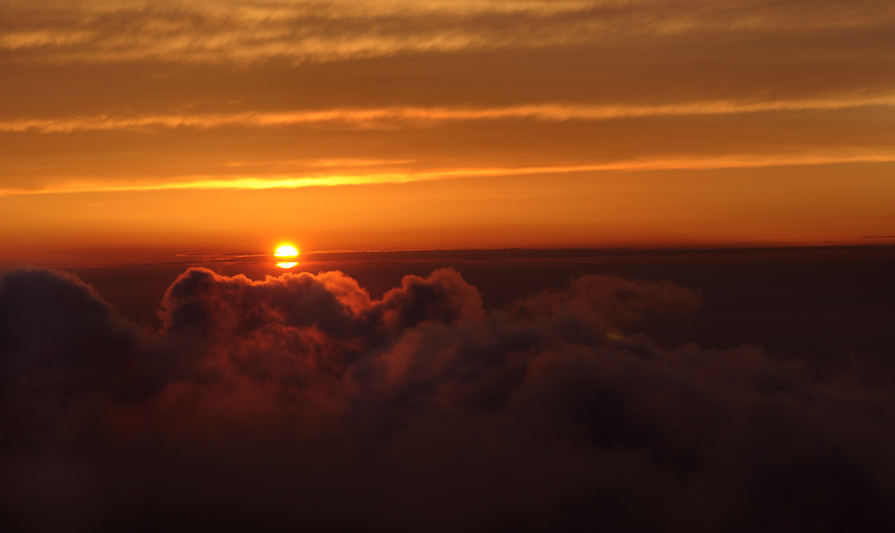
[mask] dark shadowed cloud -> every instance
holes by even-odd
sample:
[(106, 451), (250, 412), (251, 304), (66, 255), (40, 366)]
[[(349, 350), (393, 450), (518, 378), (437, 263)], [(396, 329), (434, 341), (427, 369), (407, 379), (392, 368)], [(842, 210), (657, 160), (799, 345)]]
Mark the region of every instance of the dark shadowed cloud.
[(690, 345), (669, 351), (637, 332), (643, 320), (694, 311), (702, 297), (677, 285), (601, 276), (579, 277), (566, 290), (545, 292), (496, 311), (483, 311), (480, 293), (451, 269), (437, 270), (427, 277), (406, 276), (400, 286), (373, 300), (355, 280), (338, 272), (270, 277), (260, 282), (194, 268), (178, 277), (162, 301), (163, 330), (149, 334), (126, 323), (87, 286), (71, 276), (45, 270), (9, 270), (0, 280), (0, 368), (3, 390), (0, 472), (4, 519), (16, 529), (117, 530), (271, 529), (455, 531), (459, 530), (696, 531), (886, 530), (894, 525), (895, 397), (890, 390), (863, 386), (844, 377), (821, 382), (799, 362), (775, 360), (755, 346), (722, 351)]

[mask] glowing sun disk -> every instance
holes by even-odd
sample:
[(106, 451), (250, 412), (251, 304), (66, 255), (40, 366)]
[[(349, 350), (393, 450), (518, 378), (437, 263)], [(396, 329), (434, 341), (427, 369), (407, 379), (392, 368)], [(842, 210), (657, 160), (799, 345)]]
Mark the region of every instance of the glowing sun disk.
[(275, 254), (276, 257), (296, 257), (299, 253), (297, 249), (292, 246), (288, 245), (283, 245), (278, 247)]

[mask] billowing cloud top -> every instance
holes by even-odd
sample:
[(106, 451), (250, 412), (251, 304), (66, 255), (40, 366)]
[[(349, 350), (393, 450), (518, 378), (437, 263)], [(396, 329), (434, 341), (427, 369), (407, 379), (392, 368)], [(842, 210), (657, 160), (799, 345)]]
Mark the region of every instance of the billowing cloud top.
[(895, 398), (889, 390), (871, 388), (846, 379), (819, 382), (797, 362), (775, 360), (753, 346), (722, 352), (690, 345), (670, 352), (635, 331), (649, 314), (686, 313), (700, 304), (700, 295), (674, 285), (586, 275), (564, 291), (542, 293), (498, 311), (483, 311), (479, 292), (451, 269), (438, 270), (425, 278), (411, 276), (375, 301), (354, 280), (338, 272), (279, 276), (257, 281), (190, 268), (171, 285), (162, 303), (163, 331), (139, 332), (76, 278), (46, 270), (9, 270), (0, 280), (0, 379), (3, 393), (0, 473), (4, 519), (16, 529), (120, 530), (149, 525), (166, 530), (193, 530), (197, 527), (414, 530), (599, 530), (779, 531), (795, 529), (884, 530), (894, 525)]

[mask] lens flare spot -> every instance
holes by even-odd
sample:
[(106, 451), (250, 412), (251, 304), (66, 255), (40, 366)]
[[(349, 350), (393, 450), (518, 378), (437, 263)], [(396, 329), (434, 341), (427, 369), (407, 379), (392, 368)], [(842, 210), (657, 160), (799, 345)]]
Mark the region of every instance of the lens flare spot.
[(295, 257), (299, 255), (298, 250), (294, 247), (290, 245), (283, 245), (278, 247), (275, 254), (276, 257)]

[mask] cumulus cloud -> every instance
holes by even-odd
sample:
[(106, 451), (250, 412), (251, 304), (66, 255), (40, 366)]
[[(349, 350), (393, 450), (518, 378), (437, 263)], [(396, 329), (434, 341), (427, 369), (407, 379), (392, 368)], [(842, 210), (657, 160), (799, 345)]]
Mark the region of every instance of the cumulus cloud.
[(136, 328), (118, 318), (112, 308), (90, 289), (71, 276), (44, 270), (13, 271), (4, 275), (0, 289), (0, 337), (4, 356), (2, 361), (4, 388), (7, 393), (14, 394), (18, 386), (36, 382), (51, 383), (54, 391), (71, 395), (86, 390), (102, 390), (117, 399), (137, 399), (150, 391), (153, 372), (150, 366), (161, 363), (160, 358), (152, 362)]
[(72, 276), (44, 270), (14, 270), (0, 277), (0, 367), (3, 390), (0, 474), (4, 517), (18, 528), (85, 530), (232, 528), (368, 529), (429, 531), (524, 530), (690, 531), (881, 530), (895, 525), (895, 425), (895, 398), (891, 390), (866, 388), (846, 378), (819, 382), (797, 361), (777, 361), (754, 346), (719, 352), (690, 345), (670, 351), (636, 331), (645, 319), (690, 312), (702, 302), (698, 293), (670, 284), (585, 275), (561, 291), (549, 291), (491, 312), (483, 309), (479, 291), (448, 268), (424, 277), (409, 276), (380, 299), (373, 299), (355, 280), (340, 273), (288, 274), (259, 281), (192, 268), (171, 284), (162, 303), (163, 330), (150, 335), (126, 323), (93, 291)]

